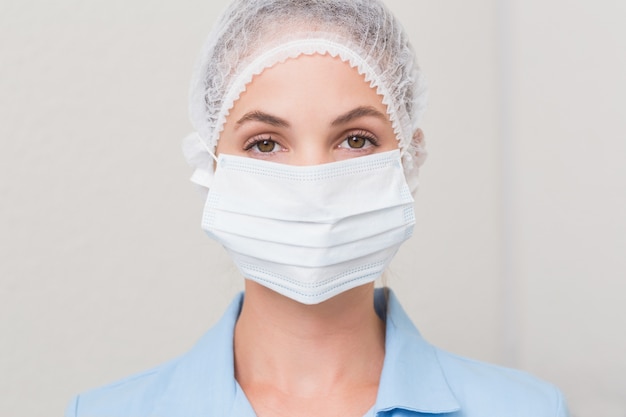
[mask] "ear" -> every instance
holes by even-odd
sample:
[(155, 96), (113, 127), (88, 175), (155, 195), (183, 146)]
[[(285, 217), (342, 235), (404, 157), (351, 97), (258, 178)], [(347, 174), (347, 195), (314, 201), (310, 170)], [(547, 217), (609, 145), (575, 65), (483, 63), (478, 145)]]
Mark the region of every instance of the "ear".
[(415, 146), (416, 144), (418, 148), (423, 148), (425, 144), (424, 141), (425, 141), (425, 137), (423, 132), (422, 129), (418, 128), (414, 133), (412, 138), (412, 142)]
[(412, 139), (410, 147), (412, 155), (416, 160), (421, 160), (422, 162), (425, 157), (426, 153), (425, 146), (425, 135), (421, 128), (417, 128), (414, 133)]
[(427, 156), (427, 152), (425, 146), (425, 136), (422, 129), (418, 128), (414, 132), (410, 146), (408, 149), (410, 152), (415, 165), (418, 168), (423, 164)]

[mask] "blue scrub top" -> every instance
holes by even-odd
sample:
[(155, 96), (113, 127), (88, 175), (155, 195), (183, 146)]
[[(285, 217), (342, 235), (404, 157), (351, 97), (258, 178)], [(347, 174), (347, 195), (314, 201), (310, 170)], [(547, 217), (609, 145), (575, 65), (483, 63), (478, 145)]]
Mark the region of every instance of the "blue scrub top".
[[(376, 290), (375, 303), (377, 311), (386, 321), (385, 358), (376, 403), (365, 417), (400, 417), (438, 415), (449, 417), (567, 417), (568, 413), (561, 393), (555, 387), (524, 372), (483, 363), (454, 355), (436, 348), (425, 341), (402, 308), (394, 294), (389, 290), (387, 300), (382, 289)], [(191, 351), (176, 359), (153, 369), (77, 396), (67, 408), (65, 417), (255, 417), (254, 411), (234, 376), (233, 333), (243, 300), (243, 293), (237, 296), (218, 323), (204, 335)]]

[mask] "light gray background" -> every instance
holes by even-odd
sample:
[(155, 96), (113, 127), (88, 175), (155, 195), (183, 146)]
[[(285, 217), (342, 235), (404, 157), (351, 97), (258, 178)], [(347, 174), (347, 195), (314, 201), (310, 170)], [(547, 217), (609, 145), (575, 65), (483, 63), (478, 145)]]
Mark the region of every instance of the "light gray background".
[[(404, 246), (391, 268), (389, 281), (427, 339), (455, 353), (525, 369), (561, 386), (577, 417), (626, 417), (626, 167), (625, 113), (626, 81), (626, 2), (619, 0), (446, 0), (388, 1), (405, 23), (431, 87), (431, 103), (424, 122), (430, 156), (421, 174), (422, 186), (416, 202), (418, 222), (414, 238)], [(191, 130), (187, 117), (187, 86), (196, 55), (223, 1), (86, 0), (1, 0), (0, 15), (0, 416), (59, 416), (72, 394), (153, 366), (186, 351), (216, 319), (242, 284), (230, 262), (199, 228), (202, 202), (187, 179), (190, 173), (180, 153), (180, 140)]]

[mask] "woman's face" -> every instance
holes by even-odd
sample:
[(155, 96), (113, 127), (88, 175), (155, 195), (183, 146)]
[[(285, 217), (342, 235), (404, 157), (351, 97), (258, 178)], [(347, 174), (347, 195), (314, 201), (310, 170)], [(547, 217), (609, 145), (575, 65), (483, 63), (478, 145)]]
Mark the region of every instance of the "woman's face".
[(217, 153), (244, 156), (293, 165), (315, 165), (397, 149), (398, 143), (381, 97), (375, 91), (354, 68), (339, 59), (324, 55), (303, 56), (291, 59), (267, 69), (249, 83), (246, 90), (235, 103), (227, 119), (217, 147)]

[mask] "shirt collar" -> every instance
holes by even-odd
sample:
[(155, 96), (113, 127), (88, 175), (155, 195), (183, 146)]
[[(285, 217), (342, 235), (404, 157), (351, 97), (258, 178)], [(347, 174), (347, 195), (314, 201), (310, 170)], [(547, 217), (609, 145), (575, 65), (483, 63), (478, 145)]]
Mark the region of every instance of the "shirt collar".
[(244, 293), (240, 293), (231, 303), (218, 323), (207, 332), (190, 351), (180, 358), (178, 363), (172, 374), (167, 388), (156, 407), (153, 415), (184, 417), (217, 416), (223, 417), (231, 415), (236, 398), (240, 398), (239, 389), (234, 374), (233, 340), (235, 324), (240, 312)]
[(419, 332), (401, 306), (392, 290), (377, 289), (375, 297), (375, 303), (380, 314), (386, 310), (386, 348), (378, 395), (374, 409), (377, 412), (399, 409), (423, 413), (439, 414), (457, 411), (460, 407), (447, 382), (443, 371), (440, 365), (435, 348), (423, 339)]
[[(234, 377), (233, 338), (235, 324), (241, 310), (243, 299), (242, 292), (232, 302), (219, 322), (186, 354), (181, 358), (173, 371), (168, 385), (153, 414), (185, 417), (208, 416), (255, 416), (250, 405)], [(461, 409), (447, 383), (434, 348), (423, 339), (401, 306), (391, 290), (377, 289), (375, 297), (375, 303), (379, 312), (386, 320), (386, 350), (377, 399), (374, 408), (375, 413), (396, 409), (435, 414), (452, 412)]]

